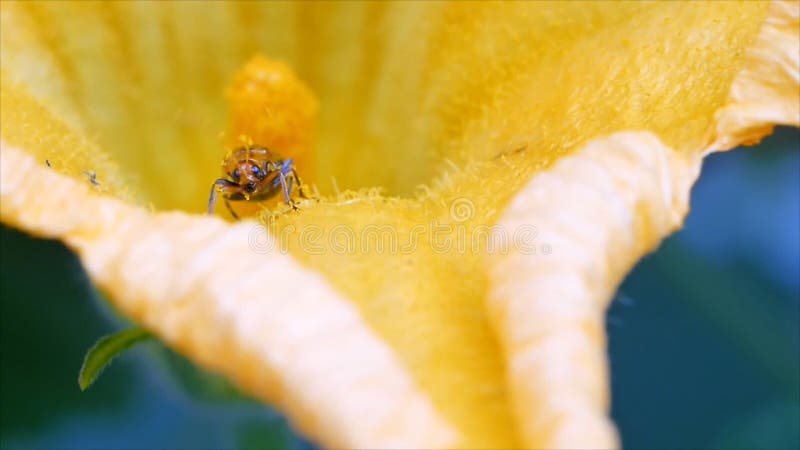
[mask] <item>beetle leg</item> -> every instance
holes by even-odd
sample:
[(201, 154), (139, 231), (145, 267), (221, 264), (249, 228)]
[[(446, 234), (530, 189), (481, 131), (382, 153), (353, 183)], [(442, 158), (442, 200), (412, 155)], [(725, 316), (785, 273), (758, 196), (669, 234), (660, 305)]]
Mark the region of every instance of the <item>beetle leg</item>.
[(225, 179), (217, 179), (212, 185), (208, 205), (207, 215), (212, 215), (213, 213), (217, 195), (219, 190), (225, 193), (234, 192), (239, 189), (239, 185), (235, 183)]
[(291, 192), (293, 185), (293, 177), (288, 176), (293, 172), (292, 161), (290, 158), (282, 162), (278, 176), (280, 180), (283, 192), (285, 202), (292, 207), (293, 211), (298, 209), (295, 203), (291, 198)]
[(238, 216), (233, 209), (230, 202), (226, 197), (224, 200), (224, 202), (228, 210), (234, 219), (238, 221), (239, 220), (240, 220)]
[(289, 179), (287, 183), (287, 178), (282, 171), (278, 174), (282, 189), (285, 203), (289, 205), (294, 209), (297, 209), (290, 197), (291, 179)]
[(289, 192), (292, 192), (293, 182), (297, 182), (298, 192), (301, 198), (307, 199), (311, 198), (306, 194), (302, 180), (301, 180), (297, 171), (293, 164), (293, 161), (290, 159), (283, 162), (281, 170), (284, 175), (289, 181)]
[(293, 166), (291, 172), (293, 177), (297, 182), (298, 186), (298, 190), (301, 197), (305, 199), (309, 199), (310, 198), (305, 192), (303, 183), (300, 178), (295, 168)]

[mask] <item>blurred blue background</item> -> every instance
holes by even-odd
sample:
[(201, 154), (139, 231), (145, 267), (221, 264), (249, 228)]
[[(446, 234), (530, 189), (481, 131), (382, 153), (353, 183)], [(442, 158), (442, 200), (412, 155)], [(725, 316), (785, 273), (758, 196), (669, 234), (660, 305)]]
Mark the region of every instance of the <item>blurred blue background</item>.
[[(800, 448), (800, 151), (800, 133), (795, 129), (780, 129), (756, 148), (741, 149), (709, 157), (692, 197), (692, 210), (683, 230), (663, 243), (658, 251), (644, 259), (624, 282), (607, 316), (613, 401), (612, 413), (626, 448)], [(85, 352), (101, 335), (124, 328), (90, 285), (75, 256), (57, 242), (37, 240), (5, 227), (0, 230), (0, 306), (0, 445), (3, 449), (230, 448), (313, 448), (292, 432), (282, 416), (236, 393), (224, 380), (195, 369), (190, 363), (153, 341), (139, 346), (116, 360), (91, 389), (81, 394), (75, 380)]]

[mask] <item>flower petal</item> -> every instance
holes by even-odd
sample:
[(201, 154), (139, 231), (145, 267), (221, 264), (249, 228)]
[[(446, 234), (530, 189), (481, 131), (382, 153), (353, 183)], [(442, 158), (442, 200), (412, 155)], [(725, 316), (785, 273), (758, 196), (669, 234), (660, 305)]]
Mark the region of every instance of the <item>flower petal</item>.
[[(526, 444), (534, 448), (593, 448), (619, 445), (614, 430), (606, 415), (609, 406), (604, 327), (605, 310), (617, 286), (639, 257), (654, 248), (662, 238), (679, 227), (688, 209), (689, 190), (700, 170), (700, 157), (684, 156), (665, 146), (651, 133), (619, 133), (607, 138), (594, 140), (577, 153), (561, 159), (549, 170), (535, 177), (513, 200), (500, 222), (505, 229), (518, 229), (532, 222), (542, 231), (538, 238), (548, 246), (545, 252), (527, 253), (518, 249), (506, 255), (495, 255), (490, 261), (490, 289), (488, 306), (508, 356), (508, 374), (516, 415)], [(560, 197), (560, 203), (551, 202), (554, 197)]]
[[(754, 45), (748, 50), (745, 64), (733, 82), (727, 104), (716, 111), (716, 139), (707, 146), (693, 146), (671, 149), (650, 133), (618, 133), (607, 138), (596, 139), (576, 153), (558, 161), (551, 169), (535, 177), (516, 195), (500, 222), (501, 227), (512, 228), (535, 222), (544, 232), (539, 238), (550, 245), (550, 254), (514, 252), (489, 258), (490, 288), (488, 307), (508, 357), (508, 377), (516, 416), (525, 444), (537, 448), (593, 448), (619, 445), (612, 424), (608, 421), (607, 374), (603, 325), (605, 310), (618, 284), (641, 256), (652, 250), (664, 237), (680, 227), (688, 210), (689, 190), (699, 173), (703, 154), (761, 140), (775, 124), (800, 125), (800, 6), (791, 2), (774, 2)], [(561, 198), (556, 209), (551, 201), (554, 197)]]
[[(0, 220), (41, 235), (62, 239), (79, 254), (92, 280), (111, 294), (121, 311), (149, 329), (156, 330), (161, 339), (206, 367), (228, 375), (243, 388), (282, 408), (302, 431), (334, 448), (428, 448), (453, 447), (457, 433), (433, 408), (427, 397), (421, 393), (389, 347), (364, 323), (354, 306), (336, 293), (322, 277), (299, 266), (291, 257), (274, 253), (266, 256), (254, 252), (250, 244), (253, 234), (263, 231), (255, 221), (226, 226), (221, 220), (174, 213), (152, 215), (112, 198), (91, 193), (90, 187), (41, 166), (30, 156), (0, 142)], [(47, 195), (39, 195), (37, 180), (46, 183), (53, 190)], [(53, 226), (53, 211), (58, 211), (59, 225)]]
[(717, 139), (707, 150), (726, 150), (742, 143), (754, 144), (770, 132), (775, 124), (800, 126), (800, 38), (800, 8), (795, 1), (773, 1), (770, 12), (762, 27), (756, 43), (748, 49), (744, 66), (735, 79), (731, 88), (727, 105), (717, 112)]
[[(282, 407), (304, 432), (328, 446), (449, 446), (478, 447), (616, 445), (616, 436), (606, 417), (607, 392), (601, 313), (615, 285), (633, 263), (683, 220), (689, 188), (706, 149), (733, 145), (749, 123), (721, 129), (716, 113), (740, 98), (729, 93), (748, 59), (740, 56), (756, 40), (768, 3), (624, 3), (614, 8), (599, 2), (484, 4), (383, 3), (271, 4), (214, 4), (209, 15), (190, 3), (107, 3), (94, 10), (79, 4), (3, 4), (3, 69), (47, 107), (29, 117), (3, 108), (2, 157), (0, 220), (39, 235), (62, 239), (80, 254), (93, 278), (125, 313), (195, 360), (230, 377), (255, 395)], [(345, 194), (276, 218), (275, 237), (295, 237), (314, 227), (326, 233), (341, 225), (357, 233), (384, 223), (405, 237), (419, 224), (447, 225), (450, 239), (495, 223), (511, 201), (501, 226), (537, 224), (555, 254), (537, 260), (517, 252), (485, 263), (485, 245), (473, 251), (440, 250), (425, 232), (415, 253), (399, 256), (375, 250), (342, 256), (331, 243), (319, 254), (305, 243), (290, 243), (293, 259), (274, 250), (258, 255), (249, 244), (255, 222), (227, 226), (213, 219), (182, 214), (151, 214), (92, 192), (88, 180), (74, 181), (42, 166), (41, 133), (56, 142), (71, 129), (92, 133), (138, 183), (133, 186), (161, 208), (178, 207), (200, 212), (220, 157), (213, 124), (224, 122), (222, 102), (214, 100), (228, 72), (257, 46), (294, 61), (322, 100), (318, 170), (322, 179), (334, 174), (345, 188), (377, 184), (402, 195), (438, 174), (427, 193), (411, 198), (389, 198), (364, 192)], [(782, 107), (793, 91), (783, 86), (773, 98)], [(129, 61), (119, 57), (118, 47), (145, 56)], [(4, 95), (24, 96), (15, 84), (3, 83)], [(75, 178), (93, 167), (60, 167)], [(612, 134), (627, 129), (646, 129), (654, 134)], [(57, 154), (76, 151), (68, 141)]]

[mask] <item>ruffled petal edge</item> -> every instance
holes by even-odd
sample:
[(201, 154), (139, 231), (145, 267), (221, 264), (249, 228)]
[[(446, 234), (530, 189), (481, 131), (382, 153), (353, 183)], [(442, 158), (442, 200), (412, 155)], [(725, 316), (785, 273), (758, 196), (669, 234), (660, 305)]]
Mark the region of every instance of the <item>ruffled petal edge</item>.
[[(606, 309), (618, 285), (636, 262), (681, 225), (688, 212), (690, 189), (699, 174), (704, 154), (757, 142), (778, 124), (800, 126), (800, 2), (774, 1), (754, 45), (747, 52), (742, 70), (734, 79), (726, 105), (717, 111), (715, 134), (705, 148), (674, 151), (649, 132), (625, 132), (594, 140), (577, 152), (558, 161), (549, 171), (538, 173), (514, 198), (498, 224), (507, 230), (531, 223), (539, 229), (538, 241), (550, 245), (550, 254), (528, 254), (517, 249), (506, 255), (490, 255), (488, 261), (490, 288), (486, 307), (506, 355), (507, 377), (516, 419), (524, 445), (535, 448), (619, 448), (619, 438), (608, 415), (609, 403), (604, 317)], [(553, 198), (559, 198), (557, 210)]]

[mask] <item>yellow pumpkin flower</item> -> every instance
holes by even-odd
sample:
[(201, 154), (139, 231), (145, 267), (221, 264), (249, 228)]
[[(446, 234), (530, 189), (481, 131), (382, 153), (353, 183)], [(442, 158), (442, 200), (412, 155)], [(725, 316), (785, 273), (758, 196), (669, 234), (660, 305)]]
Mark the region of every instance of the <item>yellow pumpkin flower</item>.
[[(706, 153), (757, 141), (777, 124), (800, 126), (798, 2), (522, 2), (514, 3), (356, 2), (307, 3), (194, 2), (3, 2), (1, 12), (0, 220), (39, 237), (60, 239), (78, 254), (92, 280), (124, 314), (203, 367), (227, 376), (245, 391), (283, 410), (299, 430), (323, 446), (349, 448), (582, 448), (620, 445), (607, 411), (609, 393), (603, 322), (605, 308), (622, 278), (639, 258), (682, 224), (690, 191)], [(293, 155), (306, 184), (318, 188), (319, 199), (301, 200), (297, 213), (272, 203), (261, 217), (234, 222), (205, 216), (206, 202), (226, 149), (242, 137)]]

